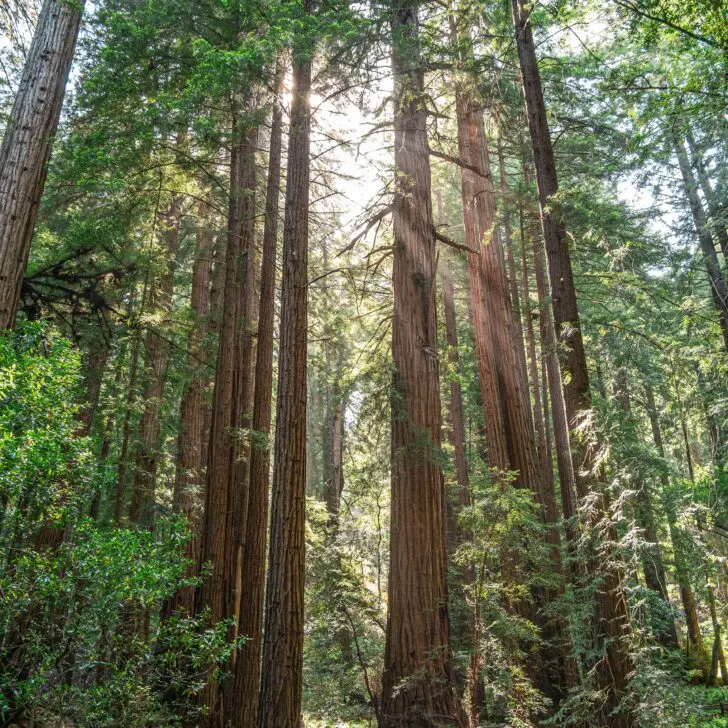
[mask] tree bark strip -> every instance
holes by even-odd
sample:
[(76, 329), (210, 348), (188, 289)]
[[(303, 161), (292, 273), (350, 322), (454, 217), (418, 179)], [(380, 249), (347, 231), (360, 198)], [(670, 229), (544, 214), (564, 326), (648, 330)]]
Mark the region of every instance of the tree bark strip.
[(47, 166), (58, 124), (83, 12), (84, 0), (44, 0), (0, 150), (0, 329), (13, 328), (20, 299), (23, 277), (27, 263), (39, 207), (47, 175)]
[(396, 1), (392, 10), (392, 65), (394, 81), (395, 188), (393, 210), (394, 248), (393, 274), (394, 316), (392, 328), (392, 351), (395, 370), (392, 395), (392, 479), (390, 565), (385, 653), (379, 728), (403, 728), (461, 724), (456, 702), (450, 650), (446, 571), (446, 544), (443, 477), (439, 466), (441, 425), (435, 296), (436, 276), (435, 240), (431, 196), (431, 184), (424, 98), (424, 73), (418, 60), (419, 26), (417, 5)]
[[(170, 342), (154, 328), (149, 327), (145, 337), (145, 372), (146, 380), (143, 393), (143, 410), (139, 426), (132, 495), (129, 516), (131, 522), (149, 527), (152, 523), (157, 471), (160, 428), (160, 410), (164, 393)], [(166, 213), (161, 215), (159, 235), (161, 239), (161, 263), (163, 270), (158, 280), (150, 283), (149, 307), (151, 311), (164, 313), (170, 310), (174, 284), (174, 272), (179, 244), (181, 213), (181, 197), (174, 196)]]
[(714, 244), (711, 236), (707, 217), (698, 193), (694, 175), (682, 140), (674, 138), (674, 149), (677, 156), (682, 177), (685, 194), (688, 200), (696, 232), (705, 263), (712, 300), (717, 311), (725, 349), (728, 353), (728, 286), (721, 270)]
[[(571, 432), (591, 408), (588, 373), (581, 331), (569, 249), (565, 234), (565, 224), (555, 196), (558, 191), (556, 168), (528, 9), (522, 0), (512, 0), (514, 25), (536, 173), (543, 231), (548, 263), (549, 290), (557, 337), (567, 346), (566, 367), (570, 378), (564, 387), (565, 408)], [(608, 555), (596, 566), (602, 581), (596, 600), (596, 635), (599, 649), (604, 651), (604, 658), (596, 665), (600, 688), (605, 691), (606, 699), (598, 716), (601, 724), (613, 728), (629, 728), (634, 722), (630, 707), (621, 703), (629, 698), (629, 677), (632, 671), (632, 664), (625, 641), (630, 631), (629, 617), (620, 573), (612, 564)], [(588, 479), (581, 474), (594, 473), (594, 448), (587, 443), (575, 451), (578, 463), (575, 468), (577, 489), (581, 497), (586, 496), (590, 489)], [(601, 484), (596, 483), (595, 522), (606, 517), (609, 512), (607, 496)], [(608, 527), (606, 549), (617, 539), (612, 526)]]
[(234, 693), (237, 705), (231, 717), (231, 725), (235, 728), (257, 726), (258, 704), (261, 672), (260, 665), (263, 642), (262, 634), (264, 601), (270, 453), (269, 435), (271, 422), (276, 266), (282, 147), (282, 107), (280, 98), (285, 67), (280, 58), (276, 70), (275, 89), (273, 102), (261, 270), (261, 281), (256, 356), (256, 371), (253, 409), (249, 491), (246, 532), (242, 571), (244, 583), (239, 620), (239, 633), (247, 638), (235, 662), (234, 681)]
[[(305, 579), (305, 541), (307, 358), (307, 275), (310, 175), (310, 98), (313, 47), (311, 38), (304, 38), (294, 50), (292, 102), (291, 106), (283, 245), (283, 271), (281, 297), (280, 345), (269, 550), (262, 672), (258, 728), (300, 728), (302, 692), (304, 583)], [(312, 0), (303, 0), (303, 10), (307, 15), (312, 12)]]
[[(201, 202), (198, 207), (195, 259), (192, 272), (191, 307), (194, 318), (188, 338), (188, 377), (180, 407), (180, 419), (177, 452), (177, 466), (173, 499), (175, 510), (186, 518), (189, 524), (189, 540), (185, 547), (185, 555), (193, 564), (187, 575), (192, 577), (196, 572), (199, 559), (200, 529), (204, 497), (205, 473), (205, 448), (206, 426), (209, 420), (209, 405), (205, 401), (205, 391), (210, 383), (210, 376), (206, 368), (204, 347), (209, 323), (213, 248), (213, 232), (211, 224), (211, 205), (207, 202)], [(179, 612), (190, 616), (194, 614), (195, 602), (195, 587), (189, 586), (179, 590), (167, 606), (168, 613)]]

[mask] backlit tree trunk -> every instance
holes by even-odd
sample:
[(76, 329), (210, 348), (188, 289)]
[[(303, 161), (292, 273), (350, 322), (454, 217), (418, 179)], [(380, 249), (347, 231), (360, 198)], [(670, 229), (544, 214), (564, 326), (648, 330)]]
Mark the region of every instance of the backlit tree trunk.
[[(158, 451), (160, 432), (160, 410), (164, 393), (170, 346), (169, 340), (158, 331), (156, 325), (147, 329), (145, 340), (145, 384), (143, 392), (143, 410), (140, 422), (136, 454), (133, 487), (129, 516), (132, 523), (141, 523), (148, 526), (152, 524), (158, 459)], [(164, 314), (171, 309), (174, 281), (174, 272), (179, 241), (181, 214), (181, 197), (175, 197), (164, 215), (160, 216), (161, 261), (157, 261), (163, 268), (158, 280), (150, 282), (149, 310)]]
[[(567, 346), (566, 367), (569, 377), (564, 389), (564, 402), (570, 430), (580, 424), (580, 420), (591, 408), (588, 374), (581, 332), (570, 256), (563, 218), (555, 198), (558, 188), (556, 169), (528, 9), (522, 0), (512, 0), (513, 17), (535, 166), (548, 268), (549, 289), (557, 337)], [(622, 700), (629, 697), (628, 683), (632, 665), (625, 640), (630, 630), (629, 618), (620, 571), (611, 564), (612, 559), (608, 557), (599, 565), (602, 584), (596, 596), (596, 635), (599, 649), (604, 651), (604, 657), (597, 665), (599, 685), (607, 695), (599, 717), (601, 724), (613, 728), (627, 728), (634, 724), (629, 706), (621, 706)], [(573, 449), (578, 462), (575, 468), (577, 488), (580, 496), (586, 496), (589, 490), (587, 478), (578, 476), (578, 472), (593, 473), (595, 452), (589, 445)], [(608, 501), (601, 484), (596, 483), (594, 521), (602, 520), (608, 513)], [(612, 528), (608, 528), (606, 547), (617, 538)]]
[[(198, 595), (197, 611), (208, 608), (212, 624), (233, 616), (231, 598), (235, 584), (230, 582), (231, 566), (235, 553), (228, 538), (228, 511), (230, 507), (230, 486), (234, 451), (233, 421), (236, 366), (239, 288), (239, 260), (241, 253), (241, 234), (244, 195), (242, 150), (244, 135), (247, 131), (236, 115), (232, 128), (232, 144), (230, 156), (230, 188), (222, 302), (220, 318), (217, 363), (214, 384), (207, 467), (207, 484), (200, 550), (200, 564), (211, 563), (211, 572), (201, 585)], [(217, 728), (223, 724), (222, 694), (217, 683), (210, 679), (204, 697), (208, 710), (204, 725), (210, 728)]]
[[(551, 526), (547, 532), (555, 568), (560, 569), (558, 518), (553, 492), (546, 489), (536, 447), (523, 348), (522, 330), (511, 305), (504, 253), (496, 225), (496, 197), (490, 170), (488, 147), (482, 111), (473, 95), (473, 80), (464, 75), (456, 77), (455, 88), (459, 152), (462, 162), (461, 185), (466, 246), (472, 250), (468, 255), (475, 337), (488, 447), (488, 464), (498, 473), (515, 471), (514, 486), (530, 489), (541, 508), (543, 520)], [(554, 700), (559, 700), (562, 680), (550, 656), (528, 662), (527, 668), (537, 687)], [(539, 625), (546, 637), (551, 625), (524, 601), (512, 607)], [(503, 579), (511, 582), (518, 556), (515, 551), (503, 558)], [(543, 592), (538, 601), (551, 601)]]
[(419, 29), (417, 5), (396, 2), (392, 10), (392, 61), (394, 88), (395, 193), (393, 210), (394, 244), (393, 278), (394, 310), (392, 349), (395, 370), (392, 397), (392, 478), (390, 564), (385, 655), (379, 728), (413, 728), (459, 724), (450, 652), (446, 573), (444, 486), (439, 464), (441, 425), (435, 297), (436, 267), (423, 71), (418, 60)]
[[(665, 508), (673, 550), (675, 571), (686, 621), (687, 641), (687, 649), (688, 657), (701, 669), (707, 672), (707, 657), (700, 627), (700, 622), (683, 545), (683, 537), (678, 525), (674, 508), (669, 501), (668, 489), (670, 485), (668, 475), (663, 471), (660, 476), (661, 484), (666, 502)], [(645, 404), (652, 431), (653, 441), (660, 457), (665, 459), (665, 450), (653, 391), (650, 384), (645, 384)]]
[[(188, 338), (188, 380), (181, 400), (174, 502), (175, 509), (189, 521), (190, 538), (185, 547), (185, 555), (193, 564), (188, 576), (194, 575), (199, 557), (199, 533), (204, 499), (205, 467), (205, 442), (209, 405), (205, 403), (205, 391), (209, 385), (209, 375), (206, 368), (204, 345), (207, 333), (210, 310), (210, 291), (213, 250), (213, 236), (210, 204), (202, 201), (198, 207), (195, 259), (192, 275), (191, 306), (194, 318)], [(194, 614), (195, 587), (188, 586), (179, 590), (168, 606), (169, 613), (179, 611), (188, 615)]]
[[(649, 549), (640, 553), (646, 586), (660, 596), (670, 610), (670, 604), (667, 589), (667, 579), (661, 547), (659, 542), (650, 493), (646, 482), (636, 482), (635, 513), (637, 522), (643, 534)], [(622, 365), (617, 372), (615, 384), (615, 398), (626, 419), (624, 425), (627, 431), (627, 437), (635, 442), (639, 442), (639, 433), (633, 416), (626, 368)], [(676, 649), (678, 645), (677, 634), (673, 626), (656, 636), (667, 649)]]
[[(230, 467), (226, 532), (226, 544), (228, 604), (227, 611), (230, 616), (239, 616), (242, 584), (242, 563), (249, 490), (249, 432), (251, 424), (254, 381), (254, 327), (256, 315), (255, 286), (255, 225), (256, 169), (255, 150), (257, 145), (258, 129), (256, 125), (249, 129), (240, 151), (241, 174), (239, 227), (237, 232), (240, 242), (240, 256), (237, 273), (237, 288), (236, 347), (231, 431), (233, 439), (232, 463)], [(225, 712), (228, 717), (235, 711), (236, 696), (228, 688), (225, 692)], [(234, 635), (238, 634), (237, 623), (232, 630)]]
[(687, 128), (686, 133), (686, 139), (691, 156), (692, 162), (697, 172), (699, 185), (706, 202), (712, 227), (718, 240), (724, 259), (725, 264), (728, 265), (728, 230), (723, 218), (725, 213), (721, 208), (720, 202), (717, 198), (703, 160), (702, 151), (698, 148), (691, 130)]
[(241, 728), (257, 725), (258, 704), (260, 681), (260, 664), (263, 642), (263, 625), (270, 452), (269, 436), (271, 421), (276, 261), (281, 168), (282, 136), (282, 108), (280, 99), (284, 70), (284, 63), (279, 59), (276, 75), (275, 96), (273, 103), (262, 254), (260, 299), (256, 354), (256, 371), (253, 410), (248, 509), (242, 572), (244, 582), (239, 621), (239, 633), (249, 638), (242, 647), (235, 662), (234, 693), (238, 702), (237, 709), (230, 717), (232, 727)]
[(728, 352), (728, 286), (721, 270), (718, 258), (710, 232), (708, 220), (698, 193), (695, 178), (683, 142), (676, 138), (674, 142), (674, 147), (683, 180), (684, 191), (688, 200), (695, 228), (707, 271), (708, 281), (714, 305), (717, 311), (725, 348)]
[(47, 166), (56, 132), (83, 11), (83, 0), (45, 0), (41, 12), (0, 149), (0, 329), (13, 328), (20, 298), (22, 283), (38, 212), (47, 174)]
[[(270, 532), (262, 673), (258, 728), (300, 728), (301, 721), (305, 560), (306, 428), (307, 382), (307, 276), (310, 176), (310, 98), (312, 63), (311, 38), (294, 49), (292, 102), (291, 106), (283, 245), (283, 272), (281, 294), (280, 344)], [(313, 0), (303, 0), (303, 12), (311, 14)]]

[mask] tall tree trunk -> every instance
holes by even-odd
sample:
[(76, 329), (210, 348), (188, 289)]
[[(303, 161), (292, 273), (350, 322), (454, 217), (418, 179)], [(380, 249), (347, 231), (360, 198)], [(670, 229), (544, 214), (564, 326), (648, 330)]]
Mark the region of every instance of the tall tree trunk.
[(94, 418), (99, 404), (103, 380), (109, 356), (109, 343), (104, 340), (92, 343), (86, 370), (83, 389), (86, 394), (80, 410), (79, 417), (80, 422), (79, 435), (83, 437), (89, 436), (92, 432)]
[(335, 527), (338, 522), (340, 509), (341, 495), (344, 487), (343, 472), (344, 422), (345, 401), (343, 401), (338, 387), (332, 387), (328, 397), (326, 419), (326, 447), (325, 476), (323, 492), (323, 499), (330, 517), (331, 524)]
[[(635, 503), (635, 513), (637, 522), (643, 534), (648, 550), (642, 549), (640, 554), (646, 586), (660, 596), (667, 607), (669, 612), (671, 608), (667, 588), (667, 577), (655, 522), (651, 496), (646, 482), (640, 480), (636, 484)], [(639, 434), (632, 410), (626, 366), (620, 366), (616, 374), (615, 387), (615, 398), (626, 420), (624, 424), (626, 437), (632, 442), (639, 442)], [(678, 647), (677, 634), (673, 625), (657, 634), (659, 640), (667, 649), (674, 649)]]
[[(566, 367), (569, 377), (564, 389), (565, 407), (570, 429), (580, 425), (580, 420), (591, 408), (588, 373), (580, 326), (573, 274), (564, 221), (555, 196), (558, 191), (556, 169), (528, 9), (522, 0), (512, 0), (513, 17), (536, 173), (543, 231), (548, 263), (549, 289), (557, 337), (567, 346)], [(599, 649), (603, 650), (605, 659), (598, 661), (597, 672), (600, 688), (605, 691), (607, 698), (601, 710), (600, 721), (611, 728), (627, 728), (634, 724), (631, 711), (620, 703), (629, 695), (629, 677), (632, 671), (632, 663), (625, 640), (630, 630), (629, 617), (620, 573), (608, 555), (600, 565), (602, 583), (596, 598), (596, 633)], [(593, 473), (595, 469), (595, 449), (589, 445), (574, 449), (578, 463), (575, 469), (577, 489), (583, 497), (589, 490), (587, 479), (579, 476), (579, 472)], [(595, 520), (603, 520), (609, 512), (607, 497), (602, 484), (596, 483)], [(607, 546), (617, 538), (612, 527), (607, 530)]]
[[(523, 310), (526, 325), (525, 329), (528, 354), (528, 361), (533, 397), (533, 416), (535, 424), (539, 462), (546, 488), (555, 493), (555, 483), (550, 444), (547, 437), (548, 429), (548, 419), (546, 410), (545, 391), (542, 396), (534, 328), (533, 315), (530, 302), (530, 277), (527, 250), (527, 238), (534, 233), (529, 226), (528, 233), (523, 205), (519, 209), (519, 217), (521, 244), (521, 279), (524, 303)], [(533, 236), (532, 240), (534, 249), (540, 245), (537, 236)], [(547, 366), (542, 362), (545, 376)]]
[[(129, 515), (131, 522), (151, 526), (153, 515), (160, 431), (160, 411), (163, 399), (170, 345), (169, 340), (153, 328), (148, 328), (145, 338), (145, 371), (146, 380), (143, 393), (143, 409), (139, 428), (132, 496)], [(165, 314), (171, 307), (174, 284), (174, 273), (179, 242), (181, 215), (181, 197), (174, 196), (166, 213), (160, 218), (161, 260), (156, 262), (164, 267), (158, 281), (151, 281), (149, 306), (152, 311)]]
[[(683, 545), (683, 537), (678, 525), (674, 508), (670, 502), (668, 493), (670, 485), (667, 473), (663, 471), (660, 476), (661, 484), (666, 503), (665, 508), (673, 550), (673, 555), (675, 571), (686, 621), (687, 635), (687, 654), (701, 669), (705, 670), (707, 657), (700, 628), (700, 624), (686, 557)], [(654, 444), (659, 456), (665, 460), (665, 450), (653, 391), (650, 384), (645, 383), (645, 406), (651, 427)]]
[(443, 477), (439, 466), (441, 424), (435, 296), (436, 274), (435, 235), (432, 211), (423, 69), (418, 59), (419, 29), (417, 4), (396, 1), (392, 9), (392, 64), (394, 84), (395, 189), (393, 211), (394, 245), (393, 277), (394, 309), (392, 351), (395, 368), (392, 398), (392, 469), (390, 565), (385, 655), (379, 728), (398, 728), (461, 723), (456, 703), (450, 650), (446, 574), (446, 544)]
[(728, 677), (725, 655), (722, 644), (721, 631), (721, 626), (718, 619), (716, 605), (714, 586), (708, 582), (707, 589), (707, 596), (713, 631), (713, 641), (710, 671), (708, 679), (708, 685), (716, 685), (718, 681), (718, 668), (720, 668), (723, 685)]
[(270, 453), (269, 438), (271, 421), (276, 263), (281, 167), (282, 137), (282, 107), (280, 98), (285, 67), (280, 58), (276, 69), (275, 94), (273, 102), (268, 174), (266, 194), (259, 312), (256, 354), (256, 372), (253, 409), (249, 491), (245, 545), (243, 559), (243, 576), (244, 584), (239, 621), (239, 633), (247, 638), (235, 662), (234, 693), (238, 702), (236, 711), (230, 716), (232, 728), (246, 728), (257, 725), (260, 679), (260, 664), (263, 642), (262, 634), (264, 601)]
[[(523, 339), (511, 306), (503, 250), (497, 228), (495, 197), (490, 171), (487, 141), (481, 109), (477, 107), (468, 86), (458, 83), (455, 90), (458, 121), (458, 141), (460, 157), (466, 164), (461, 171), (466, 245), (475, 251), (468, 256), (477, 352), (488, 445), (488, 464), (499, 473), (515, 471), (515, 487), (530, 488), (541, 507), (544, 521), (550, 525), (548, 535), (556, 565), (559, 569), (557, 517), (553, 500), (545, 489), (537, 453), (523, 356), (518, 355), (518, 338)], [(528, 669), (538, 688), (555, 700), (560, 698), (559, 684), (562, 680), (555, 674), (549, 660), (540, 659), (529, 662)], [(525, 603), (515, 606), (547, 632), (548, 626)], [(509, 580), (508, 570), (514, 569), (519, 556), (514, 552), (503, 559), (505, 580)]]
[[(182, 397), (180, 408), (180, 420), (177, 451), (177, 467), (173, 499), (175, 510), (186, 518), (189, 524), (189, 539), (185, 548), (185, 556), (193, 563), (187, 574), (191, 577), (196, 573), (199, 556), (200, 526), (204, 499), (205, 467), (205, 440), (209, 406), (205, 401), (205, 391), (208, 387), (210, 378), (206, 368), (204, 345), (207, 337), (210, 309), (210, 291), (213, 250), (213, 232), (211, 224), (211, 205), (207, 202), (201, 202), (198, 207), (195, 259), (192, 272), (191, 307), (194, 318), (188, 337), (188, 379)], [(191, 585), (179, 590), (167, 605), (167, 613), (180, 612), (187, 615), (194, 615), (195, 590)]]
[(448, 359), (450, 363), (456, 370), (450, 381), (450, 403), (451, 441), (454, 453), (459, 505), (464, 508), (470, 504), (469, 478), (465, 446), (466, 440), (462, 390), (457, 374), (457, 369), (459, 360), (458, 347), (458, 342), (452, 273), (448, 264), (444, 263), (442, 267), (442, 277), (446, 334), (448, 349)]
[(126, 486), (126, 475), (128, 466), (129, 446), (131, 434), (131, 419), (133, 406), (136, 395), (136, 391), (142, 335), (142, 330), (140, 322), (140, 317), (145, 307), (147, 283), (140, 307), (134, 321), (134, 339), (131, 354), (130, 369), (126, 392), (126, 400), (124, 404), (124, 417), (122, 425), (122, 440), (120, 450), (116, 482), (114, 509), (114, 520), (117, 527), (121, 525), (124, 506)]
[(718, 315), (725, 349), (728, 353), (728, 286), (721, 270), (714, 244), (710, 232), (709, 223), (698, 194), (695, 178), (682, 140), (674, 138), (674, 149), (679, 163), (685, 194), (688, 200), (694, 224), (705, 263), (712, 299)]
[[(251, 425), (254, 382), (254, 326), (256, 315), (255, 286), (255, 229), (256, 165), (255, 154), (258, 136), (257, 125), (248, 129), (240, 151), (241, 176), (239, 228), (237, 232), (240, 242), (240, 256), (237, 273), (237, 290), (236, 346), (231, 433), (234, 440), (230, 473), (226, 529), (228, 615), (239, 616), (242, 585), (242, 563), (249, 490), (249, 461), (250, 449), (249, 432)], [(234, 712), (235, 694), (225, 690), (226, 717)], [(233, 635), (237, 637), (237, 622), (233, 628)], [(237, 654), (233, 654), (233, 663)]]
[(689, 127), (686, 131), (686, 138), (692, 161), (698, 175), (698, 182), (705, 198), (712, 227), (720, 246), (724, 259), (725, 264), (728, 265), (728, 232), (724, 217), (726, 213), (721, 207), (720, 203), (716, 196), (703, 160), (702, 152), (698, 147)]
[[(307, 382), (307, 278), (310, 172), (310, 94), (313, 51), (310, 38), (305, 38), (301, 46), (294, 49), (292, 102), (291, 106), (283, 245), (283, 269), (281, 297), (280, 345), (270, 532), (262, 673), (258, 728), (300, 728), (301, 720), (305, 560), (306, 428)], [(303, 12), (309, 15), (312, 10), (312, 0), (303, 0)]]
[[(452, 274), (448, 264), (444, 263), (442, 269), (443, 296), (449, 364), (454, 369), (450, 383), (450, 408), (451, 444), (454, 450), (459, 510), (468, 507), (471, 502), (469, 476), (465, 446), (466, 440), (462, 391), (458, 377), (458, 340)], [(467, 692), (469, 696), (468, 721), (470, 728), (477, 728), (484, 701), (482, 673), (482, 651), (476, 647), (480, 640), (479, 594), (475, 593), (471, 618), (467, 620), (465, 637), (472, 648), (467, 674)], [(449, 527), (448, 540), (451, 553), (462, 540), (472, 538), (472, 534), (463, 532), (457, 521), (458, 512), (454, 512)], [(474, 584), (475, 576), (473, 567), (467, 567), (462, 573), (456, 590), (461, 592), (460, 597), (463, 598), (461, 586), (467, 588)]]
[(84, 0), (45, 0), (41, 11), (0, 150), (0, 329), (13, 328), (20, 297), (23, 278), (47, 173), (47, 166), (56, 132), (83, 11)]
[[(228, 541), (227, 520), (234, 449), (234, 434), (232, 430), (236, 366), (239, 286), (238, 269), (241, 250), (241, 226), (244, 191), (242, 184), (242, 139), (245, 132), (238, 117), (234, 114), (230, 160), (230, 190), (224, 268), (224, 280), (219, 329), (217, 362), (214, 386), (208, 451), (207, 482), (200, 551), (200, 564), (211, 563), (211, 573), (201, 584), (197, 600), (197, 611), (209, 609), (210, 621), (214, 624), (232, 616), (230, 598), (233, 586), (229, 582), (230, 564), (234, 554)], [(203, 698), (208, 710), (204, 725), (208, 728), (217, 728), (223, 725), (222, 694), (216, 681), (209, 679)]]

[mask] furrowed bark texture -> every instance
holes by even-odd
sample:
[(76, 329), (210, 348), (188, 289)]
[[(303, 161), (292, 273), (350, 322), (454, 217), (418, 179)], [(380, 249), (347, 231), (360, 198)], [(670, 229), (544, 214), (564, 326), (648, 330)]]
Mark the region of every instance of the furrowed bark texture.
[[(459, 510), (451, 515), (448, 512), (448, 541), (449, 553), (453, 552), (462, 541), (472, 538), (472, 534), (464, 532), (457, 519), (460, 510), (469, 506), (471, 502), (468, 465), (465, 447), (466, 441), (462, 390), (458, 378), (458, 340), (452, 274), (449, 266), (446, 262), (442, 268), (443, 298), (449, 361), (454, 370), (450, 385), (450, 406), (451, 444), (454, 450)], [(482, 655), (480, 649), (472, 649), (467, 672), (467, 685), (469, 696), (469, 704), (466, 709), (469, 728), (477, 728), (484, 700), (482, 675), (481, 677)], [(462, 628), (465, 644), (478, 645), (480, 638), (479, 596), (475, 593), (472, 613)], [(467, 567), (462, 571), (455, 589), (460, 599), (466, 599), (463, 588), (473, 584), (475, 576), (473, 567)], [(456, 625), (453, 626), (453, 635), (457, 638)]]
[(285, 65), (279, 60), (276, 81), (276, 96), (273, 101), (271, 133), (265, 208), (259, 313), (256, 355), (256, 370), (252, 424), (253, 436), (250, 453), (250, 474), (245, 547), (242, 566), (244, 586), (239, 619), (239, 633), (249, 638), (239, 652), (235, 665), (234, 690), (238, 700), (238, 710), (230, 717), (232, 727), (241, 728), (257, 725), (263, 636), (262, 632), (264, 602), (270, 453), (269, 436), (271, 426), (276, 263), (282, 148), (282, 109), (280, 98)]
[[(239, 141), (232, 146), (230, 157), (230, 193), (228, 209), (227, 238), (224, 262), (223, 300), (219, 323), (219, 335), (208, 451), (207, 482), (200, 551), (200, 564), (211, 563), (211, 573), (201, 584), (197, 597), (197, 610), (209, 609), (210, 622), (214, 624), (232, 615), (229, 611), (231, 586), (229, 582), (230, 545), (227, 539), (227, 514), (229, 506), (229, 493), (234, 447), (232, 427), (238, 311), (238, 267), (241, 248), (240, 234), (243, 197), (241, 147)], [(218, 683), (209, 679), (203, 699), (209, 710), (203, 721), (206, 728), (217, 728), (223, 725), (222, 695)], [(237, 119), (232, 128), (233, 139), (238, 139), (243, 132)]]
[[(256, 170), (255, 149), (257, 145), (258, 131), (257, 125), (248, 129), (240, 150), (241, 186), (239, 227), (237, 232), (240, 242), (240, 256), (237, 269), (237, 306), (233, 403), (231, 418), (231, 434), (233, 439), (232, 462), (230, 466), (226, 531), (227, 613), (235, 617), (239, 616), (242, 579), (242, 562), (247, 514), (249, 483), (249, 432), (251, 424), (254, 377), (254, 346), (253, 327), (256, 314), (255, 289), (255, 224)], [(236, 694), (229, 689), (232, 681), (228, 681), (228, 687), (225, 691), (225, 712), (228, 717), (236, 711)], [(237, 623), (233, 628), (233, 635), (237, 636)]]
[(392, 350), (395, 370), (392, 397), (392, 480), (390, 570), (384, 671), (379, 721), (381, 728), (412, 728), (458, 724), (449, 641), (449, 626), (447, 602), (444, 485), (439, 464), (441, 427), (435, 299), (436, 265), (423, 74), (418, 58), (418, 7), (398, 2), (392, 10), (395, 154), (396, 181), (393, 211), (394, 243), (393, 279), (394, 307)]
[[(513, 17), (536, 173), (543, 231), (548, 263), (549, 289), (557, 337), (567, 346), (566, 363), (569, 379), (564, 388), (565, 409), (571, 431), (591, 408), (587, 366), (580, 326), (571, 262), (564, 222), (555, 198), (558, 188), (556, 169), (528, 9), (522, 0), (512, 0)], [(632, 663), (625, 643), (630, 627), (621, 574), (607, 554), (607, 558), (593, 565), (601, 583), (597, 591), (595, 634), (597, 645), (604, 655), (596, 667), (599, 684), (606, 697), (598, 717), (602, 724), (611, 728), (627, 728), (633, 725), (632, 712), (623, 700), (629, 698), (629, 676), (632, 670)], [(579, 464), (575, 467), (577, 489), (581, 497), (589, 492), (589, 482), (581, 473), (594, 473), (594, 447), (583, 446), (572, 450)], [(601, 484), (597, 483), (594, 522), (601, 521), (609, 512), (608, 501)], [(605, 533), (607, 550), (617, 536), (610, 526)]]
[[(461, 169), (461, 185), (466, 246), (475, 252), (467, 253), (477, 354), (488, 447), (488, 464), (498, 472), (515, 471), (514, 487), (530, 489), (541, 508), (544, 521), (555, 527), (557, 517), (553, 493), (546, 490), (536, 447), (520, 323), (516, 319), (511, 303), (504, 254), (496, 224), (496, 198), (490, 169), (488, 145), (482, 110), (475, 100), (472, 80), (463, 75), (456, 78), (455, 88), (459, 154), (465, 165)], [(544, 654), (541, 659), (528, 661), (527, 669), (538, 688), (555, 700), (560, 698), (559, 686), (562, 682), (555, 664)], [(538, 624), (546, 637), (550, 627), (531, 605), (524, 601), (511, 607)], [(513, 582), (519, 559), (514, 550), (503, 557), (503, 579)], [(547, 532), (556, 568), (560, 569), (558, 548), (559, 532), (553, 527)], [(541, 593), (539, 602), (550, 601), (550, 597)]]
[(41, 11), (0, 150), (0, 329), (13, 328), (20, 298), (23, 278), (47, 173), (47, 166), (56, 132), (83, 11), (83, 1), (45, 0)]
[[(258, 728), (300, 728), (302, 691), (304, 582), (305, 578), (306, 413), (307, 399), (307, 274), (310, 168), (310, 93), (312, 65), (312, 48), (307, 44), (294, 50), (293, 73), (293, 97), (291, 106), (283, 245), (283, 271), (281, 295), (280, 345), (270, 532), (262, 673)], [(311, 0), (304, 0), (304, 12), (311, 13)]]

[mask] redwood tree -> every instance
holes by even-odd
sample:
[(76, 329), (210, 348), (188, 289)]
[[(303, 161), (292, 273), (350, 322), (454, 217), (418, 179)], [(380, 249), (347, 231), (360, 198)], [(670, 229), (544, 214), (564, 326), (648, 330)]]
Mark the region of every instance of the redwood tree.
[[(283, 268), (281, 296), (280, 344), (270, 532), (262, 673), (258, 723), (259, 728), (300, 728), (302, 691), (305, 546), (307, 355), (307, 276), (310, 180), (310, 93), (312, 69), (312, 38), (306, 33), (297, 39), (293, 60), (293, 84), (290, 123), (283, 245)], [(311, 14), (313, 0), (303, 0), (304, 13)]]
[(393, 278), (394, 314), (392, 329), (392, 351), (395, 369), (392, 399), (392, 469), (390, 567), (388, 590), (388, 614), (380, 720), (381, 728), (454, 724), (458, 721), (451, 663), (446, 582), (446, 555), (443, 476), (439, 465), (441, 426), (435, 294), (436, 274), (435, 235), (432, 210), (423, 71), (418, 52), (418, 5), (397, 1), (392, 8), (392, 63), (394, 82), (395, 191), (393, 210), (394, 244)]
[(269, 436), (271, 420), (276, 262), (280, 188), (282, 143), (282, 107), (280, 99), (284, 74), (284, 63), (279, 59), (276, 75), (273, 104), (265, 208), (259, 313), (257, 334), (255, 387), (254, 394), (250, 459), (249, 493), (242, 568), (244, 585), (240, 609), (238, 631), (248, 639), (241, 648), (235, 663), (234, 680), (234, 695), (237, 702), (236, 709), (231, 718), (232, 725), (244, 728), (257, 725), (260, 664), (263, 642), (263, 622), (270, 457)]
[(47, 174), (47, 165), (58, 123), (83, 11), (84, 0), (45, 0), (41, 12), (0, 150), (0, 329), (13, 328), (35, 224)]
[[(583, 417), (591, 408), (588, 372), (581, 330), (570, 254), (563, 217), (557, 201), (558, 183), (555, 162), (529, 14), (529, 8), (523, 0), (512, 0), (513, 18), (535, 168), (548, 270), (549, 290), (554, 317), (555, 333), (566, 349), (565, 364), (568, 379), (564, 387), (564, 403), (570, 431), (578, 427)], [(627, 728), (633, 725), (633, 718), (628, 706), (622, 704), (623, 699), (628, 698), (628, 685), (632, 662), (625, 643), (630, 627), (621, 574), (608, 553), (604, 560), (593, 562), (593, 572), (601, 581), (596, 596), (595, 633), (598, 650), (604, 654), (595, 666), (600, 688), (605, 691), (606, 699), (597, 717), (603, 725), (613, 728)], [(572, 449), (577, 462), (575, 468), (577, 490), (580, 497), (588, 496), (593, 481), (596, 453), (589, 443), (579, 444)], [(609, 503), (601, 483), (595, 483), (594, 520), (607, 517)], [(616, 536), (610, 524), (606, 530), (606, 548), (610, 549)]]

